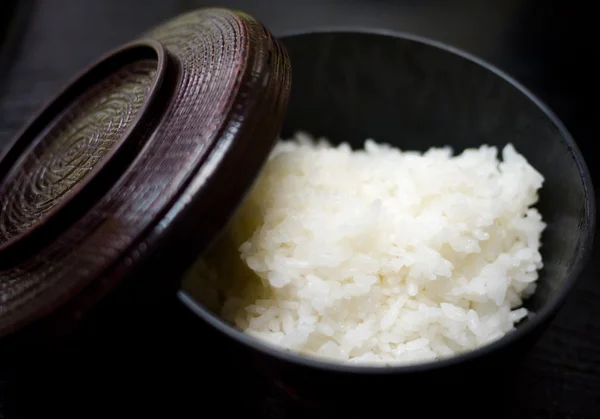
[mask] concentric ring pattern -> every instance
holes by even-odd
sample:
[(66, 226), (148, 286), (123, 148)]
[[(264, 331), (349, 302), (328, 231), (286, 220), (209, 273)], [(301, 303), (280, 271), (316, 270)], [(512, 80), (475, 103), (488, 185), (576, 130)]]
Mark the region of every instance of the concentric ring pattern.
[(149, 60), (142, 60), (124, 66), (89, 90), (70, 108), (28, 152), (3, 181), (0, 188), (0, 245), (26, 232), (37, 223), (43, 222), (52, 210), (65, 201), (77, 186), (106, 158), (108, 153), (117, 144), (144, 104), (156, 72), (156, 62)]

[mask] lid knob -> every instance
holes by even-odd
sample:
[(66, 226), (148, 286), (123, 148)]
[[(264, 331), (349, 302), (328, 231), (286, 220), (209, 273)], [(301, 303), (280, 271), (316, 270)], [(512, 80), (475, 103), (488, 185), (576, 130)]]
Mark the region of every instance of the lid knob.
[(30, 256), (50, 241), (77, 219), (112, 186), (135, 156), (137, 151), (144, 142), (144, 136), (155, 114), (147, 111), (154, 106), (166, 107), (165, 94), (159, 97), (169, 62), (163, 46), (156, 41), (148, 40), (129, 44), (108, 55), (90, 68), (53, 101), (19, 137), (5, 158), (0, 161), (0, 203), (0, 266), (12, 265)]

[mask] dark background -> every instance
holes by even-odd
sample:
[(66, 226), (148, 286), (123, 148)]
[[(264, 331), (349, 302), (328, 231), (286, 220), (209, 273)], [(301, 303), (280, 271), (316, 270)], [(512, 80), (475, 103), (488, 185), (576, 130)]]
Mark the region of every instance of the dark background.
[[(181, 12), (200, 6), (223, 6), (241, 9), (260, 19), (277, 35), (313, 28), (337, 26), (356, 26), (382, 28), (414, 33), (442, 41), (480, 56), (504, 70), (528, 87), (552, 108), (565, 123), (583, 152), (596, 185), (600, 185), (599, 155), (595, 150), (597, 131), (592, 128), (600, 109), (597, 103), (599, 42), (598, 17), (591, 1), (469, 0), (215, 0), (211, 2), (196, 0), (0, 0), (0, 150), (37, 109), (78, 71), (107, 50), (129, 40), (154, 25)], [(515, 398), (498, 402), (512, 404), (515, 415), (528, 418), (600, 418), (600, 287), (598, 283), (599, 268), (595, 263), (600, 253), (597, 245), (590, 265), (562, 311), (537, 346), (524, 360), (514, 383)], [(22, 417), (18, 412), (9, 414), (0, 410), (0, 417)]]

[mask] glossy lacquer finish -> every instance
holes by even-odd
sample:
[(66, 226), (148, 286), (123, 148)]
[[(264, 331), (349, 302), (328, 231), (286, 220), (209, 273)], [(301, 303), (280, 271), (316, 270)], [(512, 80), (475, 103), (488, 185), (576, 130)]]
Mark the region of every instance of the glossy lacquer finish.
[[(32, 343), (68, 334), (81, 318), (107, 296), (116, 301), (140, 284), (146, 289), (176, 290), (178, 265), (183, 270), (224, 225), (263, 163), (281, 126), (290, 87), (290, 67), (284, 52), (261, 24), (245, 14), (216, 9), (208, 9), (186, 14), (143, 35), (142, 39), (106, 55), (77, 78), (21, 132), (0, 163), (0, 337)], [(6, 339), (1, 340), (3, 350), (9, 346)]]
[(425, 150), (433, 146), (452, 146), (456, 152), (486, 144), (502, 147), (510, 142), (545, 176), (538, 207), (548, 225), (542, 239), (545, 266), (540, 275), (538, 290), (526, 304), (534, 313), (505, 338), (482, 349), (441, 362), (402, 367), (378, 368), (339, 366), (289, 355), (266, 346), (228, 326), (185, 294), (181, 295), (183, 302), (203, 319), (223, 333), (231, 347), (230, 359), (242, 359), (275, 382), (282, 398), (290, 403), (332, 414), (347, 409), (355, 414), (362, 409), (367, 413), (383, 408), (400, 415), (404, 412), (439, 413), (466, 413), (470, 406), (487, 405), (480, 417), (501, 417), (503, 392), (510, 391), (510, 368), (519, 355), (536, 340), (566, 298), (590, 253), (595, 221), (595, 203), (590, 178), (583, 159), (569, 133), (547, 108), (517, 83), (483, 62), (442, 45), (400, 34), (326, 32), (284, 37), (282, 42), (288, 50), (294, 71), (292, 94), (282, 133), (284, 138), (301, 129), (337, 142), (346, 141), (359, 148), (367, 137), (408, 150)]

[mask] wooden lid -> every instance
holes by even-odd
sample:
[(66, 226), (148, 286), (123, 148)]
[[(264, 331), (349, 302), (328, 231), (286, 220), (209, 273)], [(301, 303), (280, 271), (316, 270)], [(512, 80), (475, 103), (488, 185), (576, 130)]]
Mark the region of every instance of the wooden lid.
[[(285, 51), (262, 25), (246, 14), (220, 9), (205, 9), (185, 14), (152, 30), (141, 39), (106, 55), (73, 81), (24, 128), (0, 161), (0, 339), (54, 316), (62, 322), (74, 322), (126, 280), (150, 257), (164, 264), (186, 267), (225, 225), (262, 166), (281, 128), (290, 90), (291, 69)], [(156, 250), (179, 245), (185, 251), (163, 252)], [(178, 277), (165, 277), (164, 281), (176, 281)]]

